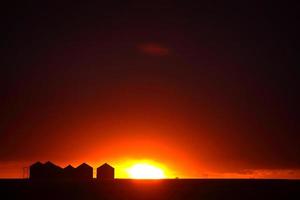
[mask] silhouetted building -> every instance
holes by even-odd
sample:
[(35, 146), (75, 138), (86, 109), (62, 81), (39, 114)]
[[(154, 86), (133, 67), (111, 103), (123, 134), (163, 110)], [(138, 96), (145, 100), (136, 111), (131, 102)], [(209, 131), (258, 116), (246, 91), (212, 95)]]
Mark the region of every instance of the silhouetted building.
[(40, 163), (41, 162), (34, 163), (34, 164), (30, 166), (30, 179), (47, 179), (51, 180), (56, 179), (61, 179), (63, 174), (63, 169), (56, 165), (48, 161), (44, 164)]
[(74, 177), (75, 179), (86, 180), (92, 180), (93, 178), (93, 168), (85, 163), (82, 164), (78, 166), (78, 167), (74, 169)]
[(97, 179), (106, 180), (110, 180), (114, 179), (114, 168), (106, 163), (101, 166), (97, 168)]
[(73, 180), (75, 177), (74, 178), (75, 174), (75, 168), (71, 165), (69, 165), (63, 169), (63, 178), (67, 180)]
[(44, 172), (43, 171), (44, 167), (43, 169), (43, 164), (41, 162), (37, 162), (33, 164), (32, 164), (29, 169), (30, 170), (29, 174), (29, 178), (32, 179), (40, 179), (44, 176), (45, 176)]
[(44, 163), (38, 162), (35, 163), (30, 166), (30, 172), (29, 177), (30, 179), (39, 180), (69, 180), (92, 180), (93, 178), (93, 168), (85, 163), (82, 164), (75, 168), (73, 166), (69, 165), (63, 169), (60, 167), (48, 161), (48, 162)]
[(60, 167), (56, 165), (49, 161), (44, 164), (44, 168), (43, 170), (46, 178), (53, 179), (58, 179), (62, 177), (63, 169)]

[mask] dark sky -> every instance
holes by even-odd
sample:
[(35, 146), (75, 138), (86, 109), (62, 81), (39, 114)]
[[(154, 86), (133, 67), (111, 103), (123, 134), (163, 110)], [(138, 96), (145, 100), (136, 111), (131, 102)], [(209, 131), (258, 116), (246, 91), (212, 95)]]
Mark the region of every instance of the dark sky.
[[(222, 3), (175, 1), (158, 1), (133, 1), (86, 3), (58, 3), (42, 1), (26, 1), (1, 6), (1, 25), (0, 146), (0, 164), (29, 162), (49, 159), (68, 162), (73, 160), (96, 161), (98, 155), (105, 159), (104, 152), (112, 160), (116, 157), (148, 157), (171, 163), (191, 161), (200, 165), (199, 170), (205, 169), (222, 173), (246, 170), (300, 170), (299, 106), (298, 87), (299, 50), (296, 50), (298, 35), (297, 7), (286, 2), (274, 3), (250, 2), (230, 3), (226, 0)], [(152, 143), (175, 149), (158, 154), (159, 150), (152, 151)], [(114, 150), (103, 150), (103, 146), (117, 145)], [(174, 160), (179, 151), (189, 155)], [(132, 147), (127, 151), (119, 143), (124, 145)], [(187, 169), (183, 172), (183, 176), (189, 176)]]

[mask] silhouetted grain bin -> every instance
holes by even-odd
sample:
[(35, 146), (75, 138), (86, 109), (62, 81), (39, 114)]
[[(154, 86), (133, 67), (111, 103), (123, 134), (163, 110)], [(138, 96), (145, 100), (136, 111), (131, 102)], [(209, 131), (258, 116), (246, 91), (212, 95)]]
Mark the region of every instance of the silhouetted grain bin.
[(41, 162), (37, 162), (33, 164), (30, 167), (30, 171), (29, 178), (32, 179), (39, 179), (43, 178), (44, 174), (45, 175), (43, 171), (44, 167), (43, 169), (43, 164)]
[(113, 180), (114, 178), (114, 168), (106, 163), (101, 166), (97, 168), (97, 179), (102, 180)]
[(41, 162), (34, 163), (34, 164), (30, 166), (30, 179), (43, 179), (54, 180), (61, 179), (63, 174), (63, 169), (56, 165), (48, 161), (44, 164), (40, 163)]
[(69, 165), (63, 169), (63, 178), (67, 180), (71, 180), (75, 179), (75, 168), (71, 165)]
[(49, 179), (60, 179), (62, 176), (63, 169), (60, 167), (56, 165), (49, 161), (44, 164), (44, 169), (45, 177)]
[(74, 176), (76, 179), (83, 180), (92, 180), (93, 178), (93, 168), (85, 163), (84, 163), (80, 165), (76, 168), (75, 168), (74, 172)]

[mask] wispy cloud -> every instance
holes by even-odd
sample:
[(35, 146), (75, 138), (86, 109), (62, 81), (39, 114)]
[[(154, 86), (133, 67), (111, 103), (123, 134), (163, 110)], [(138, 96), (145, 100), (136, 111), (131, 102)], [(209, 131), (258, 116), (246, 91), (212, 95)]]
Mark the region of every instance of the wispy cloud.
[(250, 170), (245, 170), (234, 172), (224, 172), (226, 173), (210, 172), (204, 173), (203, 172), (202, 177), (209, 178), (252, 178), (261, 179), (259, 178), (268, 179), (300, 179), (300, 169), (258, 169), (252, 170), (248, 169)]
[(170, 54), (170, 49), (165, 46), (161, 45), (163, 44), (155, 43), (146, 43), (138, 45), (138, 49), (143, 53), (150, 55), (157, 56), (165, 56)]

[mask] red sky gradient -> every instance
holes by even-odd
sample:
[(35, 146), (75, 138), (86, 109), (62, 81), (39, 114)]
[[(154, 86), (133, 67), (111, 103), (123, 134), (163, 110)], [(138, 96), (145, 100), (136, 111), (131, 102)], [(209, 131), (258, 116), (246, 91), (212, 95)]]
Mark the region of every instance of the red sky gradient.
[(0, 114), (0, 177), (22, 177), (22, 168), (36, 161), (52, 161), (62, 166), (86, 162), (96, 167), (106, 161), (117, 168), (117, 177), (124, 177), (121, 171), (126, 163), (151, 160), (167, 167), (169, 177), (194, 178), (202, 177), (209, 178), (225, 177), (230, 178), (300, 178), (298, 99), (297, 57), (294, 48), (294, 39), (298, 37), (294, 30), (294, 18), (288, 12), (289, 7), (281, 4), (270, 8), (269, 4), (224, 4), (197, 3), (189, 4), (166, 0), (158, 3), (135, 1), (116, 4), (107, 2), (102, 4), (56, 4), (51, 1), (37, 4), (25, 2), (18, 6), (8, 4), (5, 15), (4, 32), (0, 34), (5, 48), (1, 55)]

